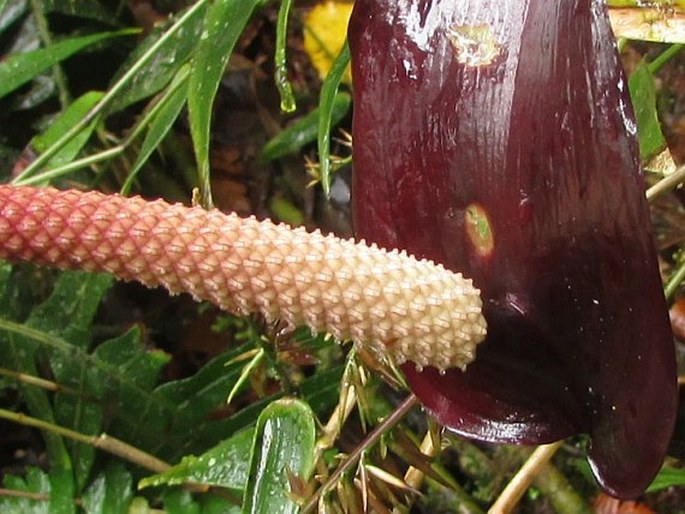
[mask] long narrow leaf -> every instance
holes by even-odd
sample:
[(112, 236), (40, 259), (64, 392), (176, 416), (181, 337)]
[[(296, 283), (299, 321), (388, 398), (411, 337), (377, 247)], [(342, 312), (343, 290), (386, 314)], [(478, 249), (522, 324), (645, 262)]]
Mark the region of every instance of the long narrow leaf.
[(188, 84), (187, 67), (180, 69), (174, 80), (169, 86), (168, 91), (160, 101), (161, 105), (150, 122), (148, 130), (137, 157), (122, 188), (122, 194), (128, 194), (137, 174), (172, 127), (174, 122), (180, 113), (187, 99)]
[(205, 24), (193, 63), (190, 80), (188, 101), (190, 126), (198, 167), (201, 202), (206, 207), (212, 207), (212, 202), (209, 177), (209, 149), (211, 116), (213, 101), (226, 65), (236, 43), (260, 0), (216, 0), (208, 10), (205, 17)]
[[(87, 115), (90, 110), (102, 97), (104, 93), (92, 91), (85, 94), (77, 99), (41, 134), (35, 137), (32, 142), (33, 149), (40, 154), (60, 138), (63, 133)], [(52, 168), (64, 165), (70, 162), (77, 156), (92, 134), (100, 118), (96, 118), (87, 125), (67, 144), (58, 151), (48, 162), (48, 167)]]
[[(316, 108), (280, 132), (265, 144), (259, 155), (259, 161), (265, 163), (297, 151), (305, 145), (315, 141), (318, 137), (321, 120), (321, 108)], [(340, 92), (334, 96), (331, 102), (326, 101), (326, 107), (331, 107), (326, 113), (326, 125), (329, 127), (340, 122), (344, 116), (348, 113), (351, 106), (351, 97), (348, 93)], [(328, 135), (329, 129), (325, 129)]]
[[(107, 113), (118, 112), (130, 105), (156, 94), (169, 84), (172, 79), (180, 73), (180, 68), (186, 64), (197, 47), (202, 31), (206, 0), (202, 0), (185, 10), (178, 13), (166, 23), (156, 27), (150, 33), (131, 53), (112, 79), (111, 85), (118, 83), (137, 64), (140, 69), (127, 81), (127, 86), (120, 89), (106, 109)], [(154, 47), (153, 54), (147, 54)]]
[(318, 142), (318, 146), (320, 166), (320, 175), (323, 189), (326, 196), (330, 195), (331, 178), (330, 177), (330, 135), (331, 121), (335, 99), (341, 81), (350, 61), (350, 50), (348, 44), (346, 43), (340, 53), (336, 58), (330, 71), (323, 83), (320, 95), (319, 109), (320, 113), (319, 121)]
[(29, 52), (10, 56), (0, 63), (0, 98), (4, 96), (28, 82), (41, 73), (63, 60), (94, 44), (107, 39), (135, 34), (137, 30), (126, 29), (119, 31), (102, 33), (86, 36), (73, 38), (56, 43), (48, 48), (44, 48)]

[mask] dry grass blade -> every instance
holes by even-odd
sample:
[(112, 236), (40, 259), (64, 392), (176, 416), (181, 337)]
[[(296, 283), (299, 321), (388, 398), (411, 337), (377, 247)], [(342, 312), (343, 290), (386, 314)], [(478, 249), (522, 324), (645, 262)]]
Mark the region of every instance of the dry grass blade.
[(541, 469), (552, 457), (561, 446), (563, 442), (558, 442), (550, 444), (538, 446), (525, 463), (507, 485), (488, 512), (490, 514), (508, 514), (512, 512)]

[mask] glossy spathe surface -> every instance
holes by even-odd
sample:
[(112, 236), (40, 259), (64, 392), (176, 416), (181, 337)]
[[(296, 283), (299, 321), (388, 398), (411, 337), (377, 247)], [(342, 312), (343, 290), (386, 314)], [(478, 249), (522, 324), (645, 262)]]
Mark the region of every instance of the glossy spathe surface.
[[(627, 497), (639, 494), (659, 468), (673, 427), (676, 393), (673, 345), (650, 233), (650, 223), (637, 156), (634, 124), (623, 76), (602, 2), (587, 0), (436, 1), (357, 0), (349, 31), (355, 92), (354, 142), (356, 235), (389, 247), (399, 247), (466, 273), (482, 291), (490, 334), (465, 374), (454, 369), (443, 376), (429, 368), (419, 373), (410, 363), (403, 368), (414, 391), (440, 422), (463, 434), (490, 441), (543, 443), (581, 432), (590, 434), (589, 460), (603, 488), (614, 495)], [(472, 237), (474, 205), (483, 213), (492, 243), (489, 250)]]

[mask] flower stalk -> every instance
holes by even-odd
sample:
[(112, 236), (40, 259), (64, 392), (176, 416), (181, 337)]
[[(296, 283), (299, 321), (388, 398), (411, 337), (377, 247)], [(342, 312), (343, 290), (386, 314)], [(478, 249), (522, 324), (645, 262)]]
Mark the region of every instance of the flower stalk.
[(150, 287), (163, 286), (173, 293), (185, 292), (236, 314), (260, 313), (269, 321), (280, 319), (290, 328), (305, 324), (313, 330), (330, 332), (337, 340), (353, 340), (401, 363), (412, 361), (417, 367), (432, 366), (440, 370), (463, 368), (475, 358), (476, 345), (485, 337), (486, 327), (479, 292), (470, 281), (431, 262), (415, 258), (397, 250), (390, 251), (297, 228), (195, 208), (98, 193), (24, 187), (0, 186), (0, 258), (16, 261), (26, 261), (67, 269), (75, 268), (110, 273), (126, 281), (136, 280)]

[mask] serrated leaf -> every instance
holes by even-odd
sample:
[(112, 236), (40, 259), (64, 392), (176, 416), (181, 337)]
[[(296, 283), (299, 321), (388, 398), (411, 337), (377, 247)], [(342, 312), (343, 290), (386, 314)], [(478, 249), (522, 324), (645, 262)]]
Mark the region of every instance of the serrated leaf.
[(271, 403), (260, 415), (257, 424), (251, 456), (248, 482), (243, 501), (243, 512), (253, 514), (280, 514), (295, 513), (299, 511), (299, 506), (291, 499), (288, 473), (292, 474), (306, 481), (313, 470), (313, 459), (316, 435), (314, 414), (309, 406), (300, 400), (292, 399), (282, 399)]
[[(0, 343), (0, 363), (14, 370), (33, 376), (39, 376), (34, 354), (39, 347), (39, 342), (25, 334), (32, 332), (43, 334), (47, 338), (64, 338), (69, 340), (67, 355), (50, 352), (45, 353), (56, 380), (66, 385), (78, 386), (83, 367), (74, 364), (72, 350), (85, 347), (90, 340), (89, 327), (100, 299), (111, 283), (111, 277), (80, 272), (61, 273), (50, 296), (32, 311), (23, 327), (24, 333), (10, 329)], [(31, 387), (21, 387), (22, 395), (32, 415), (52, 423), (66, 422), (67, 426), (79, 427), (82, 422), (89, 427), (100, 424), (96, 406), (91, 404), (81, 407), (80, 399), (71, 398), (64, 406), (58, 402), (53, 406), (44, 390)], [(62, 471), (71, 475), (73, 464), (77, 466), (77, 474), (83, 481), (92, 462), (94, 450), (74, 446), (76, 452), (83, 450), (83, 459), (79, 458), (72, 464), (63, 440), (59, 436), (43, 432), (49, 456), (53, 465), (53, 471), (58, 477)], [(63, 485), (60, 491), (67, 491), (67, 486)], [(4, 321), (6, 327), (14, 324)]]
[(259, 0), (217, 0), (208, 8), (200, 40), (193, 60), (189, 88), (188, 103), (190, 127), (198, 168), (200, 194), (202, 203), (206, 208), (212, 205), (209, 177), (209, 152), (212, 105), (227, 63), (235, 45), (250, 18), (255, 7), (259, 4)]
[[(260, 161), (265, 163), (297, 151), (305, 145), (315, 141), (318, 134), (320, 119), (320, 109), (316, 108), (280, 132), (265, 144), (259, 156)], [(347, 93), (342, 92), (335, 95), (330, 103), (328, 126), (338, 124), (348, 112), (351, 105), (351, 96)]]
[(54, 469), (48, 474), (36, 467), (27, 467), (25, 476), (8, 475), (4, 476), (3, 485), (9, 490), (38, 495), (38, 498), (32, 497), (11, 496), (5, 495), (0, 496), (0, 511), (4, 514), (71, 514), (75, 512), (75, 504), (73, 500), (73, 480), (68, 471)]
[[(41, 153), (47, 149), (61, 137), (68, 130), (84, 118), (90, 110), (102, 97), (104, 93), (92, 91), (85, 94), (77, 99), (62, 113), (56, 118), (44, 132), (33, 139), (31, 145), (37, 153)], [(71, 162), (79, 153), (90, 137), (100, 118), (96, 118), (55, 154), (47, 163), (47, 167), (57, 167)]]
[(163, 473), (146, 478), (140, 481), (139, 488), (166, 485), (180, 485), (186, 483), (192, 483), (229, 488), (242, 491), (246, 485), (248, 473), (248, 462), (245, 457), (250, 451), (254, 434), (254, 429), (246, 429), (223, 441), (200, 456), (184, 456), (180, 463)]
[[(83, 348), (87, 346), (90, 341), (90, 327), (101, 300), (113, 282), (113, 278), (109, 275), (77, 271), (60, 273), (49, 298), (34, 309), (27, 321), (27, 325), (68, 339), (71, 344)], [(57, 379), (62, 371), (58, 368), (53, 370), (57, 375)]]
[(28, 498), (5, 496), (0, 496), (0, 512), (8, 514), (50, 514), (50, 506), (48, 500), (51, 491), (50, 480), (48, 475), (43, 471), (36, 467), (27, 467), (25, 477), (21, 477), (14, 475), (5, 475), (3, 482), (4, 487), (11, 490), (42, 495), (44, 495), (45, 500), (37, 500)]
[(5, 96), (56, 64), (76, 53), (94, 44), (107, 39), (135, 34), (137, 30), (122, 30), (120, 31), (99, 33), (94, 35), (72, 38), (55, 43), (49, 47), (20, 54), (10, 55), (0, 63), (0, 98)]
[(239, 375), (242, 366), (241, 362), (233, 362), (235, 358), (243, 352), (245, 347), (240, 348), (215, 357), (199, 370), (196, 374), (191, 377), (163, 384), (156, 389), (154, 394), (158, 397), (163, 398), (177, 406), (176, 412), (181, 416), (185, 417), (192, 423), (202, 419), (224, 402)]
[[(146, 350), (143, 345), (141, 328), (136, 326), (120, 336), (109, 340), (99, 345), (93, 353), (93, 358), (116, 368), (125, 376), (130, 377), (130, 383), (146, 390), (151, 390), (159, 381), (161, 370), (170, 361), (171, 356), (160, 350)], [(89, 377), (89, 392), (99, 398), (111, 395), (113, 386), (99, 370), (95, 369)], [(118, 391), (118, 394), (125, 394), (125, 391)], [(125, 401), (126, 397), (120, 400)]]
[[(28, 326), (62, 337), (75, 347), (85, 350), (91, 341), (91, 324), (100, 301), (113, 282), (112, 276), (81, 272), (67, 272), (60, 275), (49, 298), (33, 310), (27, 322)], [(54, 402), (54, 418), (57, 423), (87, 434), (97, 433), (101, 428), (102, 410), (100, 406), (92, 402), (86, 402), (81, 395), (56, 395)], [(85, 392), (87, 388), (85, 382), (88, 364), (69, 355), (64, 355), (58, 352), (48, 352), (48, 361), (55, 379), (59, 383)], [(89, 446), (70, 442), (66, 444), (71, 450), (72, 464), (79, 490), (84, 485), (95, 458), (95, 449)]]

